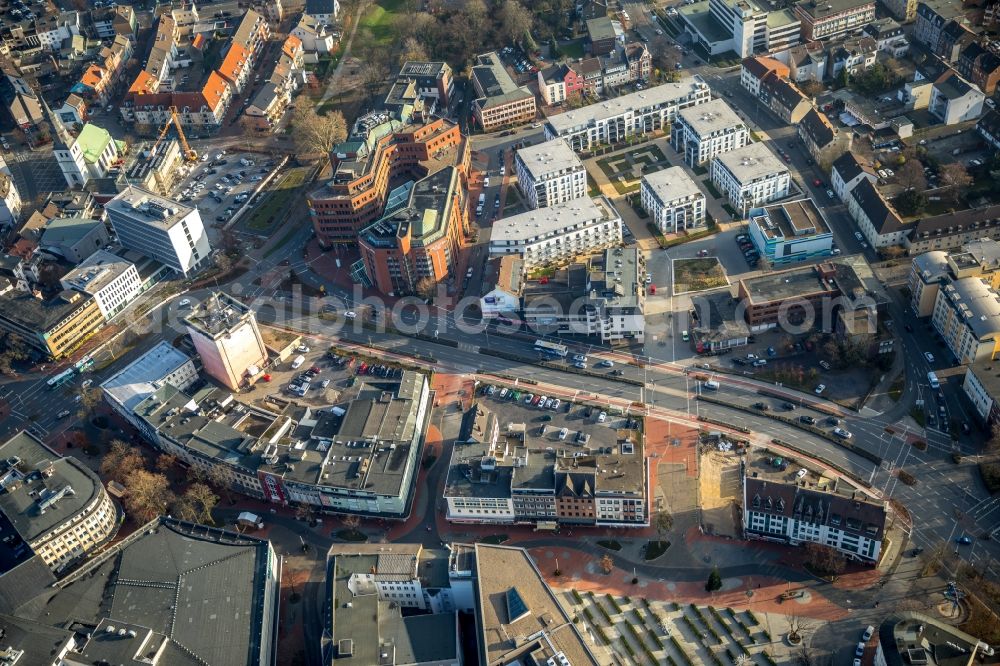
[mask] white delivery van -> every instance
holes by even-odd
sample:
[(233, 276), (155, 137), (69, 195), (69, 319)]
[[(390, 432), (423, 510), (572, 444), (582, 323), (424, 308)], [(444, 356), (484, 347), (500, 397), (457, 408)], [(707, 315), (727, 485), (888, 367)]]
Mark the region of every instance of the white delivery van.
[(711, 390), (714, 391), (718, 390), (720, 385), (717, 381), (713, 380), (708, 380), (703, 383), (703, 387), (707, 390)]
[(293, 370), (297, 369), (303, 365), (305, 361), (304, 356), (298, 354), (293, 360), (291, 366)]
[(935, 373), (933, 372), (927, 372), (927, 378), (929, 383), (932, 389), (936, 389), (940, 388), (940, 383)]
[(237, 523), (240, 527), (255, 529), (261, 529), (263, 526), (263, 521), (261, 517), (251, 512), (241, 512), (237, 519)]

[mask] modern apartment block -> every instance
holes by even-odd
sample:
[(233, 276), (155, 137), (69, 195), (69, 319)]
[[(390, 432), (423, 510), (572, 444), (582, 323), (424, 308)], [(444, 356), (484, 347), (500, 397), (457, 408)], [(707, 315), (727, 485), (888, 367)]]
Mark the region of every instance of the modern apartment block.
[(994, 289), (1000, 289), (1000, 243), (992, 239), (983, 239), (968, 243), (959, 250), (949, 252), (934, 250), (918, 254), (913, 258), (908, 282), (911, 295), (910, 304), (918, 318), (932, 315), (941, 286), (956, 280), (971, 278), (979, 279)]
[(466, 190), (471, 153), (468, 140), (462, 136), (458, 125), (439, 117), (424, 123), (392, 127), (386, 118), (385, 132), (371, 136), (367, 134), (334, 149), (332, 178), (308, 194), (307, 199), (318, 241), (324, 246), (357, 243), (359, 232), (385, 215), (385, 209), (391, 189), (405, 179), (419, 180), (447, 166), (455, 167), (462, 174), (463, 186)]
[(683, 155), (685, 162), (693, 168), (701, 165), (722, 153), (741, 148), (750, 142), (749, 131), (736, 113), (722, 99), (715, 99), (706, 103), (679, 111), (671, 127), (671, 144), (674, 149)]
[(536, 114), (535, 96), (526, 87), (517, 85), (506, 70), (502, 61), (496, 51), (476, 56), (472, 71), (472, 81), (477, 97), (473, 102), (473, 112), (475, 120), (483, 131), (488, 132), (505, 127), (517, 126), (533, 121)]
[(140, 356), (127, 366), (102, 383), (101, 387), (106, 401), (117, 413), (138, 428), (142, 426), (134, 412), (135, 407), (161, 387), (169, 384), (182, 391), (186, 391), (201, 379), (192, 359), (167, 341), (163, 340)]
[(403, 88), (412, 89), (406, 96), (416, 96), (426, 99), (434, 99), (439, 109), (447, 110), (454, 94), (454, 81), (452, 69), (446, 62), (427, 62), (407, 61), (400, 68), (393, 86), (394, 92), (390, 92), (387, 98), (392, 99), (400, 96), (398, 89)]
[(21, 432), (0, 444), (0, 475), (4, 479), (0, 496), (0, 523), (7, 538), (5, 544), (15, 559), (32, 552), (57, 573), (91, 553), (114, 536), (122, 517), (105, 490), (98, 476), (75, 458), (62, 456), (25, 431)]
[(751, 477), (743, 477), (743, 526), (747, 539), (769, 541), (797, 546), (809, 543), (817, 543), (831, 547), (851, 559), (873, 565), (879, 563), (885, 534), (887, 509), (884, 502), (874, 502), (858, 490), (848, 495), (832, 491), (815, 490), (784, 482)]
[(468, 228), (468, 203), (463, 174), (456, 167), (448, 166), (414, 183), (405, 204), (359, 232), (359, 247), (365, 271), (372, 285), (383, 293), (395, 295), (412, 294), (432, 284), (436, 285), (455, 275), (455, 266), (464, 233)]
[(993, 367), (993, 361), (986, 360), (972, 363), (967, 366), (962, 387), (965, 394), (969, 399), (973, 406), (981, 424), (989, 428), (995, 425), (1000, 419), (1000, 379)]
[(802, 40), (821, 40), (858, 30), (875, 20), (875, 0), (801, 0), (794, 5), (795, 14), (801, 19)]
[(943, 285), (938, 291), (932, 315), (932, 324), (937, 332), (941, 335), (953, 357), (960, 364), (994, 360), (1000, 352), (1000, 293), (977, 277), (971, 277), (956, 280)]
[(527, 270), (548, 266), (557, 266), (572, 262), (576, 257), (588, 255), (595, 251), (621, 244), (622, 240), (622, 220), (610, 202), (604, 197), (593, 199), (582, 197), (549, 207), (536, 209), (495, 221), (490, 240), (490, 256), (517, 255), (521, 257)]
[(231, 390), (238, 390), (254, 383), (263, 372), (268, 360), (268, 353), (257, 325), (254, 311), (237, 299), (222, 292), (217, 292), (196, 304), (184, 319), (185, 326), (201, 359), (206, 373)]
[(687, 77), (676, 83), (667, 83), (549, 117), (545, 125), (545, 139), (563, 138), (576, 151), (590, 150), (597, 143), (618, 143), (632, 137), (664, 129), (673, 121), (680, 110), (706, 103), (712, 98), (707, 83), (698, 75)]
[(167, 382), (146, 395), (132, 408), (141, 433), (153, 445), (203, 473), (219, 475), (236, 492), (279, 505), (305, 504), (319, 511), (402, 518), (409, 513), (432, 402), (429, 383), (422, 373), (405, 371), (400, 378), (363, 380), (342, 392), (336, 404), (322, 407), (292, 403), (275, 411), (235, 400), (231, 390), (211, 386), (189, 395)]
[(732, 206), (745, 215), (750, 208), (774, 201), (788, 196), (790, 184), (790, 175), (786, 166), (760, 141), (720, 155), (712, 161), (710, 173), (713, 182), (728, 199)]
[(142, 290), (142, 281), (134, 264), (116, 255), (104, 250), (98, 250), (76, 267), (63, 276), (61, 283), (64, 289), (71, 289), (93, 296), (105, 319), (109, 321), (116, 316), (134, 300)]
[(559, 525), (587, 525), (625, 527), (641, 527), (649, 524), (647, 470), (641, 443), (619, 438), (614, 430), (603, 428), (588, 428), (562, 434), (562, 429), (545, 425), (539, 429), (523, 423), (500, 423), (497, 415), (478, 402), (465, 414), (460, 441), (453, 449), (444, 494), (449, 522), (484, 524), (535, 523), (540, 529), (552, 529)]
[(542, 143), (520, 149), (515, 153), (514, 164), (520, 189), (532, 209), (543, 208), (586, 196), (587, 192), (586, 170), (576, 153), (570, 148), (567, 142), (561, 139), (553, 139)]
[(705, 226), (706, 198), (696, 183), (682, 167), (675, 166), (642, 176), (640, 194), (643, 207), (650, 215), (653, 222), (663, 234), (674, 233), (689, 229), (699, 228)]
[(127, 249), (133, 250), (162, 263), (185, 277), (200, 270), (209, 264), (211, 251), (207, 234), (197, 207), (186, 205), (134, 186), (129, 186), (105, 205), (105, 210), (120, 244)]
[(832, 255), (833, 238), (830, 228), (821, 211), (812, 199), (808, 198), (752, 209), (749, 214), (749, 236), (762, 257), (777, 265)]

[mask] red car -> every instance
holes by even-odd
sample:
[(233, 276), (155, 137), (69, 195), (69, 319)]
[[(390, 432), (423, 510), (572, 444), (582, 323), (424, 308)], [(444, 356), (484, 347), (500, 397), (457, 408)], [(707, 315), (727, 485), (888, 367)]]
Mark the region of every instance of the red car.
[(818, 179), (814, 179), (814, 186), (818, 187), (822, 187), (822, 182), (821, 180), (817, 178)]
[(358, 368), (357, 370), (357, 374), (362, 375), (366, 373), (367, 367), (368, 367), (366, 363), (362, 363)]

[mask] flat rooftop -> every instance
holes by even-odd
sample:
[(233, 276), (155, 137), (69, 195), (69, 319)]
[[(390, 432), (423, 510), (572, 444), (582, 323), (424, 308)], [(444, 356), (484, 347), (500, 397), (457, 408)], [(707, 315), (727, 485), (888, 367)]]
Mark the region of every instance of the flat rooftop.
[(130, 184), (127, 189), (106, 204), (105, 207), (114, 224), (116, 215), (143, 222), (148, 225), (168, 230), (192, 212), (194, 208)]
[(971, 277), (956, 280), (942, 287), (942, 293), (950, 304), (963, 318), (967, 326), (971, 329), (978, 339), (995, 334), (1000, 330), (1000, 294), (977, 277)]
[(831, 233), (824, 219), (820, 210), (812, 199), (808, 198), (790, 202), (766, 206), (756, 212), (751, 212), (750, 219), (757, 224), (764, 237), (770, 240), (791, 240)]
[(642, 180), (659, 200), (664, 204), (680, 199), (692, 196), (705, 198), (703, 193), (696, 182), (683, 167), (673, 166), (653, 173), (642, 174)]
[(415, 246), (428, 245), (443, 237), (447, 232), (447, 211), (453, 200), (455, 190), (459, 183), (459, 173), (455, 167), (449, 166), (415, 182), (408, 191), (409, 195), (406, 206), (395, 208), (392, 212), (361, 231), (359, 235), (366, 244), (375, 247), (396, 247), (401, 239), (409, 235)]
[(515, 158), (536, 182), (550, 176), (571, 171), (583, 170), (583, 165), (579, 158), (566, 141), (561, 138), (557, 138), (518, 150)]
[(184, 319), (185, 324), (204, 334), (211, 336), (218, 336), (243, 323), (248, 315), (252, 315), (251, 309), (240, 301), (221, 291), (214, 293), (205, 299), (194, 304), (190, 312)]
[(499, 248), (507, 241), (513, 241), (517, 243), (527, 243), (584, 228), (596, 223), (620, 218), (611, 203), (602, 197), (597, 199), (582, 197), (547, 207), (527, 211), (513, 216), (502, 218), (494, 222), (491, 238), (491, 244), (496, 243)]
[(835, 290), (834, 286), (821, 279), (814, 265), (801, 268), (766, 274), (746, 279), (740, 281), (752, 303), (758, 304), (784, 300), (823, 292), (831, 293)]
[(721, 99), (713, 99), (706, 103), (679, 110), (678, 115), (684, 122), (691, 129), (700, 137), (706, 137), (732, 128), (745, 127), (743, 122), (727, 103)]
[(63, 285), (89, 294), (95, 294), (128, 271), (133, 264), (108, 251), (101, 249), (89, 256), (75, 268), (71, 269), (61, 280)]
[(557, 136), (569, 134), (580, 130), (594, 123), (635, 111), (676, 104), (697, 97), (703, 96), (707, 99), (709, 93), (707, 84), (699, 75), (684, 78), (677, 82), (666, 83), (646, 89), (549, 117), (547, 123)]
[(504, 66), (496, 51), (476, 56), (472, 71), (472, 75), (478, 82), (486, 97), (497, 97), (513, 93), (521, 88), (511, 77)]
[(815, 20), (821, 20), (835, 15), (853, 10), (858, 10), (875, 4), (874, 0), (802, 0), (794, 5)]
[(146, 398), (156, 391), (163, 379), (191, 361), (188, 356), (165, 340), (160, 342), (101, 384), (101, 388), (127, 409), (131, 411)]
[(771, 152), (769, 148), (762, 142), (752, 142), (744, 147), (718, 155), (715, 159), (723, 166), (741, 183), (748, 183), (777, 174), (789, 172), (783, 162)]
[(54, 297), (43, 300), (30, 293), (13, 290), (0, 295), (0, 316), (26, 329), (40, 334), (49, 331), (80, 308), (93, 301), (93, 296), (70, 290), (64, 291)]
[(525, 549), (476, 543), (475, 547), (476, 613), (480, 655), (483, 666), (494, 666), (500, 664), (527, 663), (529, 658), (536, 663), (560, 663), (559, 653), (573, 666), (598, 666), (599, 662), (591, 652), (585, 640), (561, 606)]
[(71, 519), (91, 503), (103, 489), (97, 476), (74, 458), (63, 457), (26, 432), (20, 432), (0, 445), (0, 510), (11, 523), (23, 540), (30, 543)]

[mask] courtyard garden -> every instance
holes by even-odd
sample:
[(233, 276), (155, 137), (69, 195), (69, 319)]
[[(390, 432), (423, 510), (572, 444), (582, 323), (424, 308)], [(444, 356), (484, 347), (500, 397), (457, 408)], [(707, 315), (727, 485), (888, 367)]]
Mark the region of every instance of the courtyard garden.
[(673, 286), (675, 295), (683, 293), (713, 289), (730, 285), (724, 270), (718, 259), (713, 257), (676, 259), (672, 262), (673, 272)]
[(649, 173), (670, 166), (664, 154), (655, 144), (648, 143), (641, 146), (610, 157), (605, 157), (597, 160), (597, 164), (617, 192), (622, 195), (637, 191), (640, 186), (639, 179), (645, 173)]

